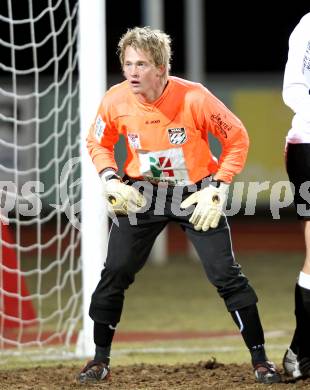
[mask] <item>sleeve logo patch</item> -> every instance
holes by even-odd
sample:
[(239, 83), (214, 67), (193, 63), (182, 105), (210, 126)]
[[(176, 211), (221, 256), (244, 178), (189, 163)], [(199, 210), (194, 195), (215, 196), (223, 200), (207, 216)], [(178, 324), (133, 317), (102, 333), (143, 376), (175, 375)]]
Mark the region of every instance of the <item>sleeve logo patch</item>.
[(104, 133), (105, 127), (106, 127), (106, 123), (103, 120), (101, 116), (102, 115), (98, 115), (96, 119), (95, 126), (95, 136), (98, 141), (99, 142), (100, 142)]
[(139, 135), (134, 133), (127, 133), (128, 141), (131, 147), (135, 149), (140, 149), (141, 147)]
[(186, 129), (182, 127), (183, 128), (169, 128), (168, 131), (169, 141), (171, 144), (180, 145), (185, 143), (187, 139), (186, 130)]
[(220, 113), (216, 114), (212, 114), (211, 116), (211, 120), (215, 123), (216, 123), (217, 130), (221, 133), (224, 138), (227, 138), (228, 136), (228, 132), (232, 129), (232, 125), (228, 123), (222, 118)]

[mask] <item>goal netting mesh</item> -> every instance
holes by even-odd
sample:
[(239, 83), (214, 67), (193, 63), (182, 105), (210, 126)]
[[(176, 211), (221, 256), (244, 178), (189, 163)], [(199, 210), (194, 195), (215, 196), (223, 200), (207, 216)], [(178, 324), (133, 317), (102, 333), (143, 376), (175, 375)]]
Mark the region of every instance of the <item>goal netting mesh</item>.
[(0, 6), (0, 200), (0, 354), (28, 353), (45, 352), (50, 358), (52, 350), (59, 354), (70, 352), (81, 322), (81, 276), (79, 215), (80, 189), (78, 87), (78, 0), (2, 0)]

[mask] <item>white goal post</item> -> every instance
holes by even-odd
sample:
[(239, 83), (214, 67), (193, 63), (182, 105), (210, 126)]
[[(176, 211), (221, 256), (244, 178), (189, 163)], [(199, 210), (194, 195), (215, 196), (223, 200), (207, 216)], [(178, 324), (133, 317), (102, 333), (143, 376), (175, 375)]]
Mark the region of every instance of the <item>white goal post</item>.
[(93, 323), (88, 314), (91, 295), (99, 280), (106, 251), (108, 232), (107, 213), (102, 194), (101, 182), (87, 152), (85, 141), (90, 124), (94, 118), (100, 101), (106, 88), (106, 37), (105, 14), (105, 0), (79, 0), (80, 6), (80, 16), (79, 21), (80, 33), (79, 50), (80, 66), (80, 109), (81, 133), (82, 179), (82, 256), (83, 314), (83, 327), (79, 334), (76, 351), (77, 356), (93, 356), (95, 347), (93, 341)]
[[(100, 182), (90, 161), (86, 155), (85, 136), (105, 88), (106, 78), (105, 55), (105, 0), (23, 0), (9, 0), (0, 3), (0, 51), (0, 217), (0, 355), (24, 354), (42, 357), (88, 355), (92, 354), (92, 325), (87, 312), (91, 294), (100, 275), (105, 250), (107, 231), (106, 215), (101, 198)], [(83, 47), (84, 57), (78, 58), (78, 46)], [(83, 10), (83, 17), (79, 19), (79, 8)], [(81, 191), (81, 171), (84, 183)], [(80, 214), (83, 207), (82, 229)], [(83, 74), (79, 78), (79, 64)], [(79, 113), (79, 99), (83, 110)]]

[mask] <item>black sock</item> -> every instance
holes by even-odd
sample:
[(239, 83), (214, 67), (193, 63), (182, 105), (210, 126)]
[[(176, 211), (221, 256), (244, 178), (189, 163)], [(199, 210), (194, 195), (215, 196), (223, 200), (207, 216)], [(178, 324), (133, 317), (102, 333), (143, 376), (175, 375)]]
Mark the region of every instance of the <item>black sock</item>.
[(111, 345), (110, 345), (106, 347), (101, 347), (97, 345), (96, 346), (94, 360), (94, 361), (98, 362), (102, 362), (108, 365), (110, 364), (110, 357)]
[(298, 336), (300, 332), (299, 325), (296, 325), (303, 321), (303, 316), (304, 318), (303, 312), (301, 299), (300, 288), (300, 287), (297, 283), (295, 286), (295, 310), (296, 326), (292, 340), (290, 345), (290, 349), (297, 355), (298, 355), (299, 349), (298, 347), (300, 343), (299, 342), (299, 338)]
[(110, 361), (110, 356), (111, 346), (116, 326), (109, 324), (105, 324), (94, 322), (94, 341), (96, 346), (96, 350), (94, 360), (100, 362), (102, 362), (109, 365)]
[(310, 357), (310, 342), (309, 338), (310, 318), (310, 290), (304, 288), (296, 284), (295, 291), (295, 307), (296, 325), (296, 329), (298, 345), (297, 352), (298, 350), (298, 358), (301, 359), (305, 357)]
[(261, 323), (258, 311), (256, 305), (251, 305), (244, 308), (231, 312), (232, 318), (239, 328), (242, 336), (251, 354), (252, 362), (253, 366), (260, 362), (263, 362), (267, 360), (267, 358), (264, 347), (265, 340), (264, 339), (264, 334)]
[(290, 348), (297, 356), (298, 352), (298, 338), (297, 331), (296, 328), (290, 345)]
[(260, 363), (264, 362), (268, 360), (265, 350), (264, 345), (257, 345), (259, 346), (252, 347), (251, 351), (250, 349), (252, 365), (254, 366), (258, 363)]

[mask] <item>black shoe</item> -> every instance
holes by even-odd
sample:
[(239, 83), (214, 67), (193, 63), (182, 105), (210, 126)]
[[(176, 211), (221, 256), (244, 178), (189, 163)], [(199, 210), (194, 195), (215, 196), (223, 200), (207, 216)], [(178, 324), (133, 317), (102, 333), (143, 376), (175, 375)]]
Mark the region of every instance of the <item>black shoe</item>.
[(107, 380), (110, 376), (110, 369), (108, 365), (102, 362), (97, 362), (93, 360), (90, 360), (86, 365), (79, 374), (78, 379), (80, 383), (90, 383), (97, 382), (103, 380)]
[(263, 362), (261, 362), (256, 364), (254, 367), (254, 371), (257, 382), (267, 384), (277, 383), (281, 382), (281, 376), (276, 369), (274, 363), (267, 361)]
[(299, 367), (302, 377), (310, 377), (310, 358), (308, 357), (303, 357), (305, 358), (301, 358), (299, 362)]

